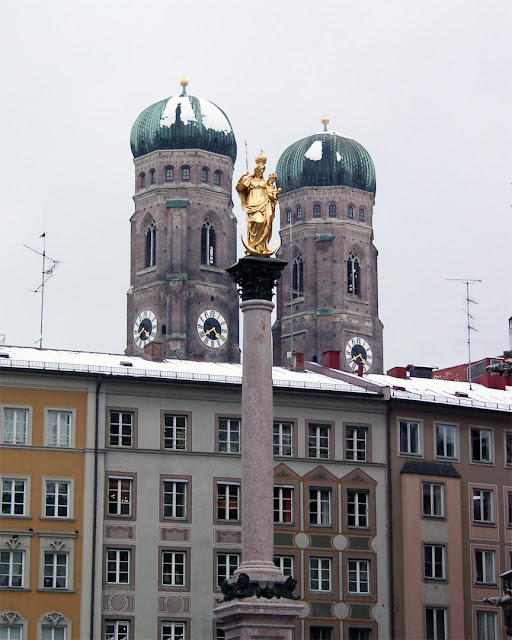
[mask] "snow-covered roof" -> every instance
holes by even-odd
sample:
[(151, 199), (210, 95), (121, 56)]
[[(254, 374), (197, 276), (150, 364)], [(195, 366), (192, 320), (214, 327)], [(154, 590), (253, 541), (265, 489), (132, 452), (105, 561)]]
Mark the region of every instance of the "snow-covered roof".
[[(6, 346), (0, 348), (0, 368), (25, 369), (79, 373), (85, 373), (156, 379), (174, 379), (186, 381), (198, 381), (218, 383), (236, 384), (240, 385), (242, 381), (242, 364), (235, 364), (171, 359), (160, 361), (154, 361), (135, 356), (89, 352), (40, 349), (24, 347)], [(273, 386), (282, 387), (328, 391), (338, 391), (376, 395), (376, 391), (363, 389), (357, 385), (336, 380), (317, 373), (292, 371), (278, 367), (272, 367)]]

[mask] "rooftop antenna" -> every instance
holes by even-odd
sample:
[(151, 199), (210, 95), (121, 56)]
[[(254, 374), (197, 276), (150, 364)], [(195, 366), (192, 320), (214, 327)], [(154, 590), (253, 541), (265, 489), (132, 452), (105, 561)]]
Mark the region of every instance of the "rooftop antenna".
[[(43, 232), (40, 237), (43, 241), (43, 249), (42, 253), (25, 244), (23, 246), (41, 256), (42, 256), (42, 262), (41, 283), (35, 290), (31, 290), (35, 293), (41, 293), (40, 329), (40, 338), (35, 342), (39, 342), (39, 349), (42, 349), (43, 343), (43, 325), (44, 303), (44, 291), (46, 282), (52, 277), (54, 270), (60, 262), (60, 261), (53, 259), (46, 255), (46, 232)], [(47, 262), (48, 260), (51, 264), (47, 267)]]
[(479, 304), (470, 298), (469, 293), (469, 286), (473, 284), (483, 282), (479, 279), (461, 279), (449, 278), (446, 280), (462, 282), (466, 285), (466, 309), (464, 309), (467, 316), (467, 333), (468, 355), (468, 376), (469, 388), (472, 389), (472, 381), (471, 358), (471, 331), (478, 331), (475, 327), (471, 326), (471, 320), (475, 319), (470, 313), (470, 304)]

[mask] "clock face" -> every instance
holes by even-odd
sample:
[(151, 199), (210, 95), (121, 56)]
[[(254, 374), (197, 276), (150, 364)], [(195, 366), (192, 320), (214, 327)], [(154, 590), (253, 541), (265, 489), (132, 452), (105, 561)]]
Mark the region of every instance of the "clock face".
[(142, 349), (148, 344), (155, 339), (157, 332), (157, 320), (155, 315), (152, 311), (144, 310), (139, 315), (134, 323), (133, 334), (135, 344)]
[(199, 337), (204, 344), (209, 347), (214, 349), (222, 347), (226, 341), (228, 333), (228, 326), (224, 317), (218, 311), (209, 309), (202, 312), (197, 321), (197, 329)]
[(354, 371), (358, 370), (359, 365), (363, 365), (363, 371), (366, 372), (371, 368), (373, 360), (373, 354), (370, 345), (363, 338), (355, 337), (349, 340), (346, 346), (345, 353), (348, 366)]

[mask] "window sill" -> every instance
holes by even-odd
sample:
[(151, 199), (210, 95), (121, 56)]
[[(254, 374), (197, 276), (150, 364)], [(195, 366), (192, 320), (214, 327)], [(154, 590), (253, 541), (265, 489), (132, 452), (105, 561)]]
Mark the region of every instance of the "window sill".
[(76, 591), (72, 589), (68, 589), (50, 588), (39, 588), (35, 590), (40, 593), (48, 592), (57, 593), (65, 593), (72, 594), (76, 593)]
[(471, 464), (487, 466), (495, 466), (493, 461), (481, 461), (471, 460), (470, 463)]
[(103, 585), (103, 589), (118, 589), (116, 590), (124, 589), (130, 591), (134, 590), (134, 586), (132, 584), (118, 583), (108, 583), (110, 584), (105, 584)]
[(169, 591), (173, 591), (181, 593), (190, 591), (190, 588), (187, 586), (183, 586), (163, 585), (159, 585), (158, 591), (162, 591), (169, 592)]
[(143, 275), (149, 273), (155, 272), (157, 268), (156, 265), (151, 265), (153, 266), (143, 268), (143, 269), (136, 271), (136, 275), (138, 276)]
[(7, 591), (26, 592), (31, 592), (32, 590), (33, 589), (21, 587), (10, 587), (0, 586), (0, 591)]
[(6, 514), (0, 514), (0, 518), (3, 519), (11, 518), (13, 519), (20, 520), (24, 519), (25, 520), (31, 520), (34, 518), (31, 516), (26, 515)]
[(137, 519), (133, 516), (129, 515), (125, 515), (107, 514), (105, 517), (105, 521), (112, 520), (118, 522), (120, 521), (127, 522), (135, 521)]
[(75, 518), (70, 517), (48, 516), (42, 516), (38, 519), (48, 521), (70, 522), (75, 522), (78, 520)]
[(447, 583), (447, 579), (445, 578), (423, 577), (425, 578), (423, 579), (425, 583)]
[(423, 454), (419, 453), (415, 453), (399, 452), (398, 456), (399, 455), (401, 457), (408, 457), (419, 458), (423, 458)]
[(213, 265), (210, 265), (200, 264), (200, 270), (204, 271), (208, 271), (221, 274), (224, 273), (224, 270), (220, 268)]
[(486, 587), (490, 589), (495, 589), (498, 587), (497, 583), (481, 583), (475, 582), (474, 585), (475, 587), (479, 587), (479, 588), (483, 587), (485, 588)]
[(473, 526), (495, 527), (497, 526), (495, 522), (483, 521), (477, 521), (473, 520), (472, 523)]

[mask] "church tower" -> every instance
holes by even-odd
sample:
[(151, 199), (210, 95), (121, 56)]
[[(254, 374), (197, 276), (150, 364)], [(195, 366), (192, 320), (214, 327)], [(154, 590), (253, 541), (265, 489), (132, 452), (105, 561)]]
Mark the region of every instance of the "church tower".
[(378, 317), (377, 251), (373, 243), (373, 210), (376, 185), (374, 165), (370, 155), (359, 143), (327, 129), (328, 119), (323, 117), (324, 131), (299, 140), (286, 149), (277, 163), (278, 184), (282, 191), (279, 199), (281, 247), (278, 256), (290, 262), (277, 284), (277, 320), (273, 328), (274, 364), (289, 367), (293, 353), (303, 353), (306, 359), (351, 372), (360, 370), (381, 373), (383, 365), (382, 324)]
[(127, 297), (127, 355), (139, 355), (148, 350), (153, 357), (192, 359), (223, 362), (236, 362), (240, 360), (238, 320), (238, 296), (234, 283), (225, 270), (236, 261), (236, 223), (231, 195), (233, 167), (236, 159), (236, 143), (230, 122), (222, 110), (211, 102), (186, 94), (187, 81), (183, 78), (181, 95), (170, 97), (148, 107), (136, 119), (131, 132), (131, 145), (135, 168), (135, 211), (131, 218), (131, 245), (130, 286)]

